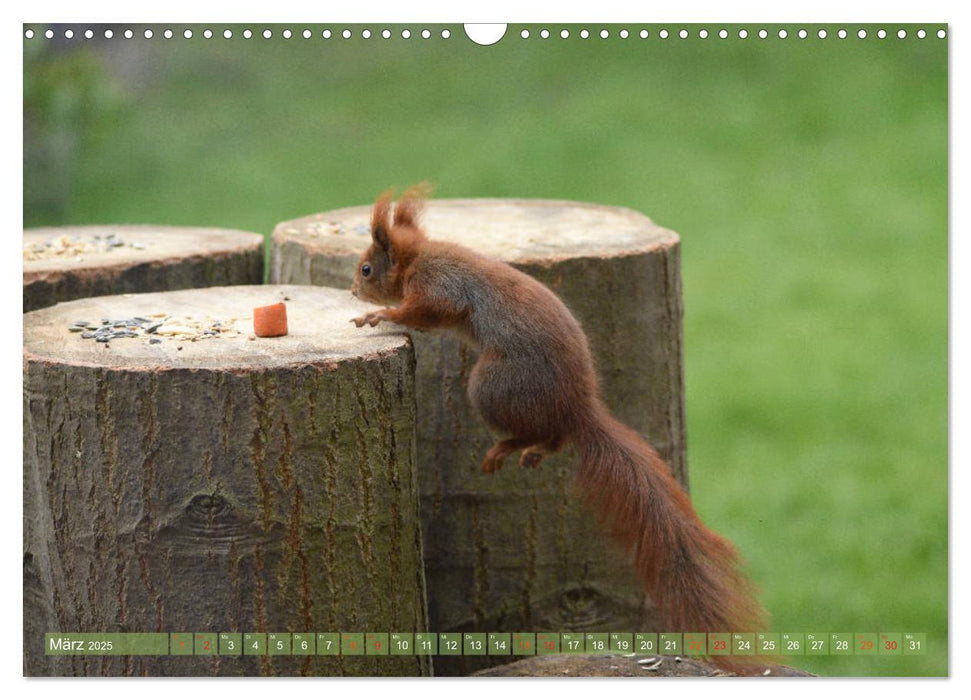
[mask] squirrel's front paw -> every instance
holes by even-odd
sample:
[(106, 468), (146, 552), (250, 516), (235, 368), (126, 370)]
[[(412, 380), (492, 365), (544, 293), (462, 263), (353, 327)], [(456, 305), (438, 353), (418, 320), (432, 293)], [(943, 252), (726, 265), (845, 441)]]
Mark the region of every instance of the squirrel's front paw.
[(522, 452), (519, 464), (522, 466), (535, 468), (542, 462), (545, 456), (542, 452), (532, 447), (528, 447)]
[(383, 318), (380, 312), (368, 312), (368, 313), (357, 318), (352, 319), (352, 322), (359, 328), (367, 324), (373, 327), (377, 325)]

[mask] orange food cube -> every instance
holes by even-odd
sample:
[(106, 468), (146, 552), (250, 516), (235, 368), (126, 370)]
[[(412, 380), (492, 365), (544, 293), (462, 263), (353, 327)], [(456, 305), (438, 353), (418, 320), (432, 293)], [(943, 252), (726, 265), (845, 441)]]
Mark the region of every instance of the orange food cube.
[(254, 331), (256, 336), (263, 337), (274, 337), (287, 335), (288, 329), (286, 308), (285, 303), (282, 302), (266, 306), (254, 308)]

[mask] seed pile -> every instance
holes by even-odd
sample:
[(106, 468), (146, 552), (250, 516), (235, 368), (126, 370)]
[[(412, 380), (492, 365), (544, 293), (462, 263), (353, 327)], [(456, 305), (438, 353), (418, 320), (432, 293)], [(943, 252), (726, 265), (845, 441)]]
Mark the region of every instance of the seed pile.
[(188, 316), (180, 318), (173, 317), (165, 313), (157, 313), (148, 315), (116, 320), (101, 318), (100, 326), (84, 320), (75, 321), (68, 326), (69, 332), (80, 333), (81, 338), (103, 343), (122, 338), (147, 338), (149, 344), (159, 344), (165, 339), (194, 342), (219, 337), (232, 337), (242, 334), (235, 327), (235, 323), (242, 319), (233, 318), (222, 320), (208, 318), (199, 320)]
[(116, 233), (112, 232), (105, 235), (79, 236), (66, 234), (53, 237), (42, 243), (34, 243), (23, 247), (23, 260), (28, 261), (41, 260), (53, 258), (66, 258), (73, 257), (78, 261), (82, 261), (84, 254), (102, 253), (123, 247), (142, 250), (146, 247), (140, 243), (126, 242), (120, 239)]
[(352, 232), (358, 235), (370, 235), (371, 231), (369, 226), (365, 224), (359, 224), (348, 229), (344, 223), (335, 221), (323, 221), (304, 224), (303, 229), (291, 228), (286, 229), (285, 232), (291, 234), (303, 234), (320, 237), (331, 235), (343, 235), (347, 233)]

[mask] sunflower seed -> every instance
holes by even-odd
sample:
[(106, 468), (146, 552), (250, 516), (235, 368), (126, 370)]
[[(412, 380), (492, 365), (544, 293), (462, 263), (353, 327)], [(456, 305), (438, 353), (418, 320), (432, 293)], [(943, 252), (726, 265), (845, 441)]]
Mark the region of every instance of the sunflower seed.
[(175, 324), (170, 324), (168, 325), (164, 325), (155, 331), (160, 335), (193, 334), (195, 329), (192, 328), (185, 325)]

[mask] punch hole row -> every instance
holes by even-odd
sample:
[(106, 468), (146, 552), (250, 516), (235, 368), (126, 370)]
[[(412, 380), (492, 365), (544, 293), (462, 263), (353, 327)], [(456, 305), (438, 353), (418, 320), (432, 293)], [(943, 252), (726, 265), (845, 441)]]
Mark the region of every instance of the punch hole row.
[[(675, 37), (683, 40), (694, 37), (703, 40), (713, 36), (723, 40), (732, 37), (743, 39), (751, 37), (766, 39), (773, 35), (781, 39), (790, 38), (790, 31), (784, 28), (771, 31), (763, 28), (752, 32), (744, 28), (736, 30), (721, 29), (716, 31), (703, 28), (692, 32), (687, 29), (681, 29), (675, 32), (662, 28), (656, 32), (656, 37), (663, 40)], [(633, 32), (627, 29), (614, 30), (602, 29), (596, 34), (587, 29), (582, 29), (575, 33), (581, 39), (588, 39), (592, 36), (597, 36), (601, 39), (607, 39), (614, 35), (622, 40), (635, 36), (645, 40), (652, 36), (651, 30), (643, 29)], [(831, 36), (829, 30), (821, 28), (812, 32), (803, 28), (795, 32), (793, 36), (803, 39), (813, 36), (819, 39), (825, 39)], [(836, 30), (832, 35), (840, 39), (845, 39), (853, 34), (860, 39), (865, 39), (870, 35), (866, 29), (861, 28), (854, 32), (843, 29)], [(879, 29), (872, 34), (881, 40), (894, 34), (893, 30)], [(548, 39), (553, 35), (550, 30), (543, 28), (536, 33), (540, 39)], [(929, 34), (926, 29), (919, 29), (912, 34), (919, 39), (925, 39)], [(572, 35), (570, 30), (563, 29), (558, 32), (559, 39), (569, 39)], [(895, 33), (898, 39), (905, 39), (909, 35), (906, 29), (900, 28)], [(519, 36), (523, 39), (529, 39), (532, 35), (529, 29), (522, 29)], [(948, 35), (945, 29), (938, 29), (935, 36), (943, 40)]]
[[(118, 30), (106, 29), (102, 32), (96, 32), (92, 29), (76, 32), (71, 29), (56, 32), (50, 28), (39, 33), (27, 28), (24, 33), (25, 38), (30, 39), (40, 36), (50, 39), (58, 37), (66, 39), (93, 39), (96, 35), (100, 38), (109, 39), (119, 38), (130, 39), (137, 37), (147, 39), (161, 38), (170, 40), (179, 36), (185, 39), (192, 39), (198, 37), (209, 39), (220, 36), (225, 39), (237, 37), (248, 39), (259, 37), (270, 39), (277, 37), (288, 39), (299, 37), (310, 39), (316, 36), (325, 39), (337, 38), (350, 39), (356, 34), (351, 29), (337, 30), (325, 29), (316, 34), (311, 29), (295, 30), (288, 29), (277, 30), (267, 29), (254, 31), (250, 29), (235, 32), (230, 29), (219, 31), (205, 29), (198, 32), (188, 29), (178, 32), (168, 29), (157, 31), (150, 29), (136, 31), (131, 29)], [(411, 39), (414, 33), (409, 29), (392, 32), (389, 28), (374, 32), (370, 29), (364, 29), (357, 32), (360, 37), (367, 39), (374, 37), (389, 39), (395, 36), (405, 39)], [(430, 29), (424, 29), (414, 34), (428, 40), (434, 35)], [(450, 39), (451, 31), (447, 28), (435, 33), (443, 39)]]
[[(396, 37), (409, 40), (413, 35), (429, 40), (434, 34), (427, 28), (413, 33), (411, 29), (391, 30), (386, 28), (381, 30), (361, 29), (356, 31), (349, 29), (337, 30), (325, 29), (316, 34), (312, 30), (270, 29), (256, 30), (246, 29), (236, 32), (228, 28), (219, 32), (207, 28), (196, 33), (189, 29), (178, 32), (168, 29), (158, 31), (148, 29), (137, 31), (131, 29), (117, 30), (107, 29), (97, 33), (91, 29), (76, 32), (70, 28), (56, 33), (52, 28), (40, 32), (29, 28), (24, 31), (25, 39), (32, 39), (41, 35), (48, 39), (59, 37), (66, 39), (92, 39), (97, 35), (106, 39), (120, 38), (132, 39), (137, 36), (146, 39), (162, 38), (171, 39), (180, 36), (185, 39), (200, 37), (210, 39), (219, 36), (227, 40), (235, 37), (272, 39), (276, 37), (312, 39), (316, 36), (325, 39), (337, 38), (350, 39), (357, 35), (364, 39), (379, 37), (386, 40)], [(714, 36), (723, 40), (732, 37), (745, 40), (753, 36), (763, 40), (773, 36), (784, 40), (791, 36), (786, 28), (771, 31), (763, 28), (750, 33), (748, 29), (710, 31), (704, 28), (693, 31), (682, 29), (673, 32), (663, 28), (656, 31), (656, 38), (663, 40), (676, 37), (683, 40), (693, 37), (704, 40)], [(623, 29), (611, 31), (605, 28), (594, 32), (583, 28), (574, 34), (584, 40), (594, 36), (603, 40), (613, 37), (627, 39), (633, 36), (649, 40), (653, 35), (649, 29), (634, 30)], [(803, 27), (791, 35), (799, 40), (813, 36), (819, 39), (827, 39), (832, 35), (823, 28), (811, 32)], [(867, 39), (871, 33), (862, 28), (853, 32), (842, 28), (832, 34), (840, 40), (854, 35), (859, 39)], [(894, 35), (899, 39), (906, 39), (910, 34), (903, 27), (895, 32), (880, 28), (873, 33), (876, 38), (883, 39)], [(537, 37), (545, 40), (555, 35), (548, 29), (544, 28), (536, 32)], [(557, 34), (560, 39), (568, 39), (575, 35), (568, 29), (562, 29)], [(443, 39), (451, 39), (451, 31), (447, 28), (434, 32)], [(912, 34), (920, 40), (930, 35), (925, 29), (919, 29)], [(534, 36), (528, 28), (520, 30), (520, 37), (525, 40)], [(948, 35), (944, 28), (936, 31), (937, 38), (944, 39)], [(478, 43), (494, 43), (494, 41), (482, 42), (472, 37)]]

